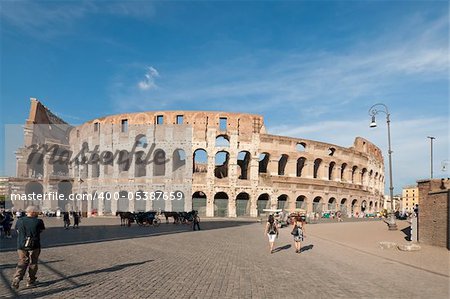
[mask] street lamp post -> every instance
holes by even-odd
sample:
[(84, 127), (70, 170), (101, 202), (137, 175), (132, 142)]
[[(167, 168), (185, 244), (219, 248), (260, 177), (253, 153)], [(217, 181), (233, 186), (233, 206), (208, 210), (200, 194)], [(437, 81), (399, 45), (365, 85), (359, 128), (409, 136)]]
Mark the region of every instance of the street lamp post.
[[(371, 128), (375, 128), (377, 125), (375, 121), (375, 117), (379, 112), (386, 114), (387, 127), (388, 133), (388, 146), (389, 168), (389, 187), (391, 203), (391, 210), (388, 215), (388, 219), (387, 222), (389, 230), (397, 230), (397, 226), (394, 213), (395, 208), (394, 203), (394, 191), (392, 173), (392, 152), (391, 148), (390, 125), (390, 114), (388, 109), (386, 105), (382, 103), (378, 103), (374, 105), (369, 109), (369, 114), (372, 118), (370, 126)], [(384, 109), (377, 109), (377, 107), (381, 107)]]
[(431, 165), (431, 180), (433, 177), (433, 140), (436, 138), (432, 136), (428, 136), (426, 137), (430, 139), (431, 149), (430, 148), (431, 156), (431, 163), (430, 161)]

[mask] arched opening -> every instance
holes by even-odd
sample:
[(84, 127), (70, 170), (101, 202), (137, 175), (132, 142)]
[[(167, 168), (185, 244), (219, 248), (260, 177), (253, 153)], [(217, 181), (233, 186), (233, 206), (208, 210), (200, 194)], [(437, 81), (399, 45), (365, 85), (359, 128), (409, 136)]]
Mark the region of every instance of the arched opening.
[(328, 210), (331, 211), (335, 211), (336, 209), (336, 199), (333, 197), (331, 197), (328, 202)]
[(248, 216), (250, 215), (249, 208), (249, 194), (245, 192), (242, 192), (238, 194), (236, 198), (236, 214), (238, 217), (241, 216)]
[(44, 157), (45, 156), (40, 153), (36, 152), (32, 152), (28, 157), (27, 161), (28, 169), (28, 174), (30, 177), (37, 178), (42, 178), (44, 173), (43, 169), (44, 161)]
[(259, 157), (259, 173), (267, 173), (268, 171), (268, 167), (270, 156), (270, 154), (266, 153), (261, 153)]
[[(156, 211), (166, 211), (165, 206), (166, 201), (164, 199), (164, 192), (160, 190), (154, 191), (153, 206), (153, 210)], [(153, 195), (149, 195), (152, 197)]]
[(146, 148), (147, 146), (148, 145), (146, 136), (144, 134), (140, 134), (135, 137), (136, 148)]
[(352, 171), (351, 180), (354, 185), (356, 183), (355, 178), (356, 180), (355, 175), (356, 173), (358, 168), (357, 166), (353, 166), (352, 169)]
[(226, 135), (220, 135), (216, 137), (215, 146), (218, 147), (230, 147), (229, 137)]
[(28, 195), (34, 193), (36, 197), (38, 194), (42, 195), (44, 194), (43, 189), (43, 185), (38, 182), (30, 182), (26, 184), (25, 189), (25, 194), (27, 195), (27, 199), (25, 203), (25, 206), (27, 206), (31, 204), (35, 206), (40, 206), (40, 203), (43, 202), (39, 200), (35, 197), (35, 200), (28, 201)]
[(194, 165), (193, 166), (193, 172), (196, 173), (206, 173), (207, 171), (207, 152), (203, 149), (198, 149), (194, 151), (193, 158)]
[(334, 172), (335, 164), (337, 163), (333, 162), (330, 162), (328, 170), (328, 180), (334, 180)]
[(131, 162), (131, 158), (129, 152), (125, 150), (120, 150), (118, 158), (119, 172), (125, 172), (129, 170)]
[(229, 153), (225, 151), (221, 151), (216, 153), (215, 158), (215, 168), (214, 173), (216, 178), (223, 178), (228, 177), (228, 171), (229, 157)]
[(285, 171), (286, 165), (288, 161), (288, 155), (284, 154), (282, 154), (278, 162), (278, 175), (285, 175)]
[(370, 201), (369, 204), (369, 213), (372, 213), (373, 211), (373, 205), (374, 207), (373, 201)]
[(314, 167), (313, 176), (314, 178), (318, 178), (318, 174), (320, 166), (322, 162), (322, 159), (319, 158), (314, 161)]
[(364, 199), (361, 203), (361, 211), (362, 213), (366, 213), (368, 212), (367, 209), (367, 201), (365, 200)]
[(341, 165), (341, 170), (340, 177), (341, 181), (344, 181), (345, 180), (345, 176), (344, 176), (347, 165), (348, 164), (344, 163)]
[(323, 208), (323, 204), (322, 197), (318, 196), (314, 198), (313, 203), (313, 212), (315, 213), (319, 213), (319, 216), (322, 212)]
[(219, 192), (215, 194), (214, 199), (214, 216), (217, 217), (228, 217), (228, 199), (229, 199), (228, 195), (224, 192)]
[(241, 151), (240, 153), (239, 151), (237, 163), (240, 169), (240, 172), (238, 172), (238, 178), (241, 179), (245, 180), (249, 179), (250, 175), (250, 167), (249, 169), (250, 164), (251, 156), (249, 152), (247, 151)]
[(146, 159), (146, 155), (144, 151), (139, 151), (135, 153), (135, 177), (145, 177), (146, 175), (146, 165), (147, 167)]
[(305, 209), (306, 211), (306, 197), (303, 195), (301, 195), (297, 197), (296, 202), (296, 209)]
[(367, 185), (366, 178), (367, 180), (367, 169), (365, 168), (363, 168), (361, 172), (361, 182), (359, 182), (363, 185)]
[(264, 193), (259, 196), (257, 200), (257, 208), (258, 216), (265, 212), (262, 210), (269, 208), (270, 197), (269, 196), (267, 193)]
[(112, 214), (111, 201), (113, 200), (111, 197), (111, 193), (109, 192), (105, 192), (103, 195), (103, 213), (104, 215), (108, 215)]
[(351, 212), (352, 216), (357, 216), (358, 211), (357, 210), (358, 206), (358, 202), (355, 198), (353, 201), (352, 199), (351, 208)]
[(72, 183), (69, 181), (65, 180), (58, 182), (58, 208), (62, 211), (68, 211), (71, 209), (71, 205), (69, 203), (69, 196), (72, 192)]
[(110, 151), (106, 151), (101, 154), (102, 162), (104, 166), (103, 170), (105, 176), (108, 176), (113, 174), (113, 164), (114, 156), (112, 152)]
[(302, 142), (298, 143), (296, 145), (296, 150), (300, 152), (305, 152), (306, 150), (306, 143)]
[(181, 212), (185, 211), (185, 193), (179, 190), (173, 193), (174, 197), (173, 200), (171, 197), (172, 205), (172, 211), (177, 212)]
[(304, 157), (300, 157), (297, 161), (297, 169), (296, 173), (297, 177), (301, 177), (303, 172), (304, 166), (305, 168), (306, 158)]
[(346, 216), (347, 214), (347, 200), (348, 199), (344, 198), (342, 199), (341, 200), (340, 205), (340, 209), (342, 216)]
[(182, 149), (177, 149), (173, 152), (172, 169), (173, 172), (178, 171), (182, 172), (185, 168), (186, 162), (186, 154), (184, 150)]
[(280, 195), (277, 199), (277, 209), (282, 209), (284, 210), (286, 206), (288, 198), (288, 196), (284, 194)]
[(165, 172), (166, 170), (165, 166), (166, 162), (166, 155), (165, 151), (161, 149), (157, 149), (154, 153), (154, 157), (153, 162), (154, 162), (153, 169), (153, 176), (165, 176)]
[[(98, 195), (95, 190), (94, 192), (93, 190), (92, 195), (91, 211), (91, 215), (97, 215), (98, 213), (99, 202)], [(85, 191), (83, 194), (87, 194)]]
[(119, 197), (117, 201), (117, 211), (121, 212), (125, 212), (129, 211), (129, 203), (128, 192), (123, 190), (119, 192)]
[(198, 211), (200, 217), (201, 216), (206, 216), (207, 197), (205, 193), (201, 191), (196, 191), (192, 196), (192, 209)]
[(329, 156), (333, 156), (336, 150), (335, 148), (331, 147), (328, 149), (328, 154)]
[(55, 162), (53, 165), (53, 174), (59, 176), (67, 176), (69, 173), (69, 169), (68, 164), (58, 159)]
[[(98, 178), (100, 175), (100, 166), (99, 161), (100, 160), (96, 159), (91, 163), (92, 170), (92, 174), (91, 172), (92, 178)], [(97, 156), (98, 158), (98, 155)]]
[(134, 210), (136, 212), (145, 212), (146, 210), (146, 201), (151, 199), (149, 199), (147, 193), (147, 198), (145, 192), (142, 190), (138, 190), (135, 195)]

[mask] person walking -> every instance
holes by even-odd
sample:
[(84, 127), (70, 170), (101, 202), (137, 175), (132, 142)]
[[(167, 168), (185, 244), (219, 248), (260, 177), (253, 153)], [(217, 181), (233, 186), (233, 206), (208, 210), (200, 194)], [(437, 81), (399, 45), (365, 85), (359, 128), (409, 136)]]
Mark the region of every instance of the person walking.
[(70, 217), (68, 212), (63, 212), (63, 219), (64, 225), (64, 229), (69, 229), (70, 225)]
[(79, 212), (75, 212), (77, 211), (73, 212), (73, 217), (74, 223), (73, 228), (79, 228), (80, 217)]
[(296, 218), (293, 224), (293, 229), (291, 233), (293, 235), (294, 239), (294, 244), (296, 252), (297, 253), (301, 253), (301, 243), (304, 239), (305, 227), (306, 217), (304, 216), (299, 216), (301, 217), (296, 217)]
[(18, 262), (14, 276), (11, 284), (14, 289), (18, 289), (20, 282), (23, 278), (28, 267), (28, 272), (29, 276), (27, 282), (27, 287), (31, 287), (35, 286), (36, 280), (36, 276), (38, 269), (38, 259), (41, 251), (40, 236), (41, 232), (46, 229), (44, 223), (41, 219), (38, 219), (38, 215), (39, 211), (37, 207), (33, 206), (29, 206), (26, 210), (26, 217), (22, 217), (18, 219), (15, 227), (18, 233), (17, 242)]
[(11, 238), (11, 228), (13, 220), (13, 218), (11, 212), (7, 211), (2, 212), (3, 220), (1, 221), (1, 225), (2, 227), (6, 238)]
[(195, 231), (197, 226), (198, 230), (200, 230), (200, 226), (199, 225), (200, 221), (200, 217), (198, 216), (198, 212), (196, 211), (194, 212), (193, 223), (193, 230)]
[(268, 220), (266, 224), (265, 233), (267, 234), (269, 241), (269, 246), (270, 252), (272, 255), (273, 251), (273, 248), (276, 236), (277, 238), (279, 233), (279, 232), (275, 219), (273, 215), (269, 215), (269, 216)]

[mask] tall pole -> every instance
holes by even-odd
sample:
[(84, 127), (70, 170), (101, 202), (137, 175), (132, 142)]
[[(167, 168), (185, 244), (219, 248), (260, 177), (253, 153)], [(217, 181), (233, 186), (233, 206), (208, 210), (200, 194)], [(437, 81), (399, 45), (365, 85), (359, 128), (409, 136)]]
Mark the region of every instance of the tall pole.
[[(386, 118), (388, 134), (388, 149), (389, 171), (389, 190), (391, 202), (391, 210), (389, 213), (388, 218), (386, 222), (389, 230), (397, 230), (397, 226), (394, 213), (395, 209), (393, 180), (392, 169), (392, 154), (393, 152), (391, 148), (390, 120), (390, 114), (388, 108), (384, 103), (378, 103), (374, 105), (369, 109), (369, 115), (372, 116), (372, 122), (370, 126), (372, 128), (376, 127), (375, 119), (375, 115), (381, 112), (382, 113), (386, 114)], [(377, 106), (384, 107), (378, 111)]]
[(433, 140), (436, 138), (432, 136), (428, 136), (426, 137), (430, 139), (431, 148), (430, 150), (431, 156), (430, 154), (431, 159), (430, 163), (431, 173), (431, 180), (433, 177)]

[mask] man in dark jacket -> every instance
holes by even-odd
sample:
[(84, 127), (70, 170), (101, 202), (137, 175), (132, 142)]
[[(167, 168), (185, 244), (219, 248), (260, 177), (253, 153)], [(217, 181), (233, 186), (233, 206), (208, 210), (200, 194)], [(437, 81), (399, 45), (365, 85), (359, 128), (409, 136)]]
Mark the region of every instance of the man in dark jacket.
[(27, 287), (34, 287), (36, 280), (36, 274), (38, 270), (38, 258), (41, 250), (40, 237), (40, 233), (45, 229), (44, 222), (37, 217), (39, 212), (38, 208), (34, 206), (29, 206), (26, 210), (26, 217), (21, 217), (16, 224), (16, 229), (18, 233), (17, 242), (17, 250), (19, 259), (13, 279), (12, 284), (13, 288), (17, 289), (26, 272), (28, 267), (29, 277), (27, 283)]

